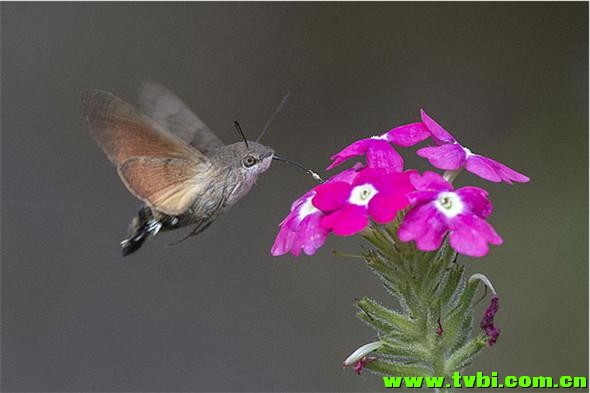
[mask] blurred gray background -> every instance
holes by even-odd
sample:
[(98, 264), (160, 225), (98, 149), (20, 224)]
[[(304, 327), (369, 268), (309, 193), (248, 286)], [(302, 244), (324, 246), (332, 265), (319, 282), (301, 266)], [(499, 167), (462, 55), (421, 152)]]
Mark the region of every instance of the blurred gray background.
[[(2, 391), (382, 391), (382, 379), (366, 372), (360, 377), (340, 364), (351, 351), (375, 338), (374, 332), (354, 318), (353, 300), (366, 294), (392, 304), (379, 282), (360, 261), (335, 257), (329, 249), (355, 253), (363, 242), (361, 238), (331, 238), (315, 257), (273, 258), (268, 254), (279, 224), (293, 200), (312, 186), (314, 181), (296, 169), (276, 162), (244, 200), (200, 236), (173, 248), (166, 245), (184, 233), (163, 233), (130, 258), (122, 259), (118, 244), (139, 204), (125, 189), (112, 166), (95, 144), (79, 116), (79, 90), (88, 87), (104, 89), (134, 103), (138, 84), (147, 78), (172, 88), (226, 142), (238, 141), (231, 122), (237, 119), (253, 138), (286, 92), (292, 96), (263, 141), (284, 155), (318, 169), (326, 168), (329, 156), (351, 142), (418, 119), (422, 107), (474, 151), (488, 155), (532, 177), (531, 183), (513, 186), (489, 184), (465, 173), (457, 183), (486, 186), (496, 207), (490, 221), (506, 241), (482, 259), (460, 258), (471, 273), (483, 272), (492, 279), (502, 299), (497, 321), (503, 332), (497, 345), (484, 353), (469, 370), (508, 375), (587, 375), (588, 363), (588, 4), (432, 3), (326, 4), (319, 3), (1, 4), (2, 24)], [(424, 170), (428, 166), (409, 149), (403, 152), (409, 165)]]

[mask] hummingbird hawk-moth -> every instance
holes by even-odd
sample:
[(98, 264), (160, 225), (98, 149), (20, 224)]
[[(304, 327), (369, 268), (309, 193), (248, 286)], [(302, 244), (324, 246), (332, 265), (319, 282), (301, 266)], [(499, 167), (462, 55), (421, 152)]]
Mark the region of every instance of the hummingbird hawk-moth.
[[(152, 82), (145, 82), (139, 88), (139, 110), (109, 92), (93, 89), (83, 90), (81, 94), (81, 110), (93, 137), (117, 169), (118, 174), (129, 192), (144, 203), (131, 222), (126, 239), (121, 242), (123, 257), (138, 250), (148, 237), (157, 235), (159, 231), (168, 231), (195, 224), (194, 229), (182, 240), (201, 233), (222, 213), (226, 211), (249, 192), (259, 175), (269, 168), (273, 159), (285, 161), (301, 166), (276, 155), (273, 149), (258, 142), (266, 127), (256, 141), (247, 140), (236, 121), (236, 127), (244, 140), (237, 143), (226, 145), (176, 96), (164, 87)], [(316, 174), (308, 170), (311, 175), (319, 179)]]

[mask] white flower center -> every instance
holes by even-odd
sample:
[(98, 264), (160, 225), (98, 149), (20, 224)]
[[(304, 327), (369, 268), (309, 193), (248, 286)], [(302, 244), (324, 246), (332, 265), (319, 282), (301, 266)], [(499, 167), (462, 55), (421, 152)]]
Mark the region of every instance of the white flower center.
[(438, 197), (435, 203), (436, 208), (448, 218), (452, 218), (459, 214), (463, 212), (464, 205), (461, 199), (456, 193), (452, 192), (441, 192)]
[(312, 199), (314, 195), (310, 195), (305, 201), (305, 202), (300, 205), (298, 213), (298, 217), (301, 222), (305, 217), (306, 217), (319, 211), (312, 203)]
[(370, 201), (379, 191), (371, 184), (367, 183), (362, 185), (357, 186), (352, 189), (351, 194), (349, 198), (349, 203), (360, 206), (367, 206)]
[(380, 140), (387, 140), (387, 138), (386, 134), (381, 134), (383, 135), (373, 136), (369, 139)]

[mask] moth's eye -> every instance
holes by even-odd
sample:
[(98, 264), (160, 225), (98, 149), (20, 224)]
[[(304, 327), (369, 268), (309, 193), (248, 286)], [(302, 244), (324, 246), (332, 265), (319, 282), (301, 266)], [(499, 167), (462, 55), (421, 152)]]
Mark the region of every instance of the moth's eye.
[(257, 160), (254, 156), (249, 155), (245, 157), (242, 162), (244, 167), (248, 168), (251, 167), (256, 164)]

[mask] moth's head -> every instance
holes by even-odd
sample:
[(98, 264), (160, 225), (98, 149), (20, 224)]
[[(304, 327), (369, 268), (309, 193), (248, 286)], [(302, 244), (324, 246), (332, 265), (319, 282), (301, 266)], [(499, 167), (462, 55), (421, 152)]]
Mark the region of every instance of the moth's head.
[(239, 123), (235, 120), (234, 124), (237, 131), (242, 138), (243, 142), (240, 142), (227, 146), (228, 150), (231, 150), (233, 157), (234, 167), (237, 167), (248, 178), (254, 179), (258, 175), (264, 172), (269, 168), (273, 158), (274, 152), (272, 148), (263, 145), (256, 141), (248, 141)]
[(253, 141), (248, 141), (248, 144), (241, 142), (232, 145), (234, 152), (235, 162), (239, 166), (243, 173), (250, 175), (257, 175), (266, 171), (270, 166), (273, 159), (274, 151), (273, 149)]

